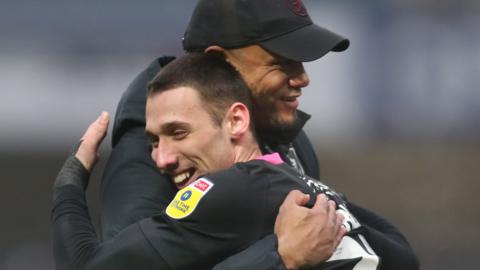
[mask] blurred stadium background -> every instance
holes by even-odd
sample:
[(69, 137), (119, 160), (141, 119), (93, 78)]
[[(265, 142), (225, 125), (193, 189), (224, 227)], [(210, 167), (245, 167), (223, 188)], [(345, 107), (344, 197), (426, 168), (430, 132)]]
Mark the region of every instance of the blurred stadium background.
[[(342, 1), (304, 0), (314, 21), (350, 38), (352, 47), (345, 53), (331, 53), (317, 62), (305, 64), (312, 81), (301, 99), (302, 108), (314, 116), (306, 127), (319, 155), (323, 180), (343, 192), (351, 199), (388, 217), (406, 234), (420, 258), (422, 269), (475, 269), (477, 265), (480, 218), (479, 204), (475, 199), (480, 189), (480, 27), (480, 2), (473, 0), (388, 0)], [(10, 270), (29, 269), (53, 269), (50, 241), (50, 226), (51, 184), (64, 159), (90, 121), (104, 109), (114, 113), (117, 101), (133, 77), (158, 55), (181, 55), (181, 38), (195, 3), (191, 0), (172, 1), (152, 0), (137, 1), (115, 0), (94, 1), (2, 0), (0, 4), (0, 127), (0, 269)], [(91, 182), (89, 196), (94, 221), (98, 224), (98, 186), (101, 170), (97, 170)], [(109, 142), (102, 149), (104, 162), (110, 149)]]

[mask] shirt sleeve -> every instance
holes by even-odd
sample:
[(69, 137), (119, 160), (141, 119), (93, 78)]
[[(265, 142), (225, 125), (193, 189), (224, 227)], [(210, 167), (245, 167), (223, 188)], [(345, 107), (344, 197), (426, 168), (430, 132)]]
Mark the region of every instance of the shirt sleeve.
[[(54, 198), (52, 214), (53, 234), (53, 247), (56, 270), (99, 269), (171, 269), (150, 244), (137, 224), (132, 225), (107, 242), (102, 242), (98, 239), (93, 225), (90, 220), (83, 187), (72, 183), (87, 183), (88, 174), (81, 164), (75, 157), (71, 156), (59, 174), (54, 187)], [(71, 178), (77, 178), (72, 181), (64, 181), (66, 175)]]

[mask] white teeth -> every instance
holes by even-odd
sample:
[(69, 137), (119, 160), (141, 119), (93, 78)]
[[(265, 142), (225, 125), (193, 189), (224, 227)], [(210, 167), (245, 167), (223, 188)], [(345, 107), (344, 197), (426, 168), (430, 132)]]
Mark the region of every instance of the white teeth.
[(182, 182), (188, 178), (190, 177), (190, 172), (187, 172), (180, 174), (174, 177), (174, 181), (177, 185), (178, 184)]

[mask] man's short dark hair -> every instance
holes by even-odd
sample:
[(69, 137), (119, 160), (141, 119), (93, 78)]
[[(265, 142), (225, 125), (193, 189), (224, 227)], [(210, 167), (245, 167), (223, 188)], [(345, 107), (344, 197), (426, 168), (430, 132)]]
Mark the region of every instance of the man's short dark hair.
[(148, 85), (148, 95), (149, 97), (157, 93), (180, 87), (190, 87), (198, 92), (202, 102), (216, 124), (221, 125), (226, 112), (231, 105), (236, 102), (240, 102), (246, 105), (251, 113), (252, 105), (249, 89), (240, 74), (232, 65), (227, 62), (222, 54), (217, 52), (208, 52), (206, 53), (190, 53), (173, 61), (164, 67), (154, 78)]

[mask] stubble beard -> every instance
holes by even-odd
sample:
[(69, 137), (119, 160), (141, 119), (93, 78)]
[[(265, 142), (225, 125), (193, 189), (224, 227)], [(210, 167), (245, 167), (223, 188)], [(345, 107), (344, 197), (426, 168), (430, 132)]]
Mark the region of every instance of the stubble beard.
[(288, 123), (277, 118), (263, 119), (255, 123), (256, 128), (255, 128), (259, 139), (262, 143), (271, 144), (286, 144), (292, 142), (295, 137), (299, 131), (302, 127), (302, 123), (299, 119), (297, 110), (295, 111), (293, 121), (288, 122)]

